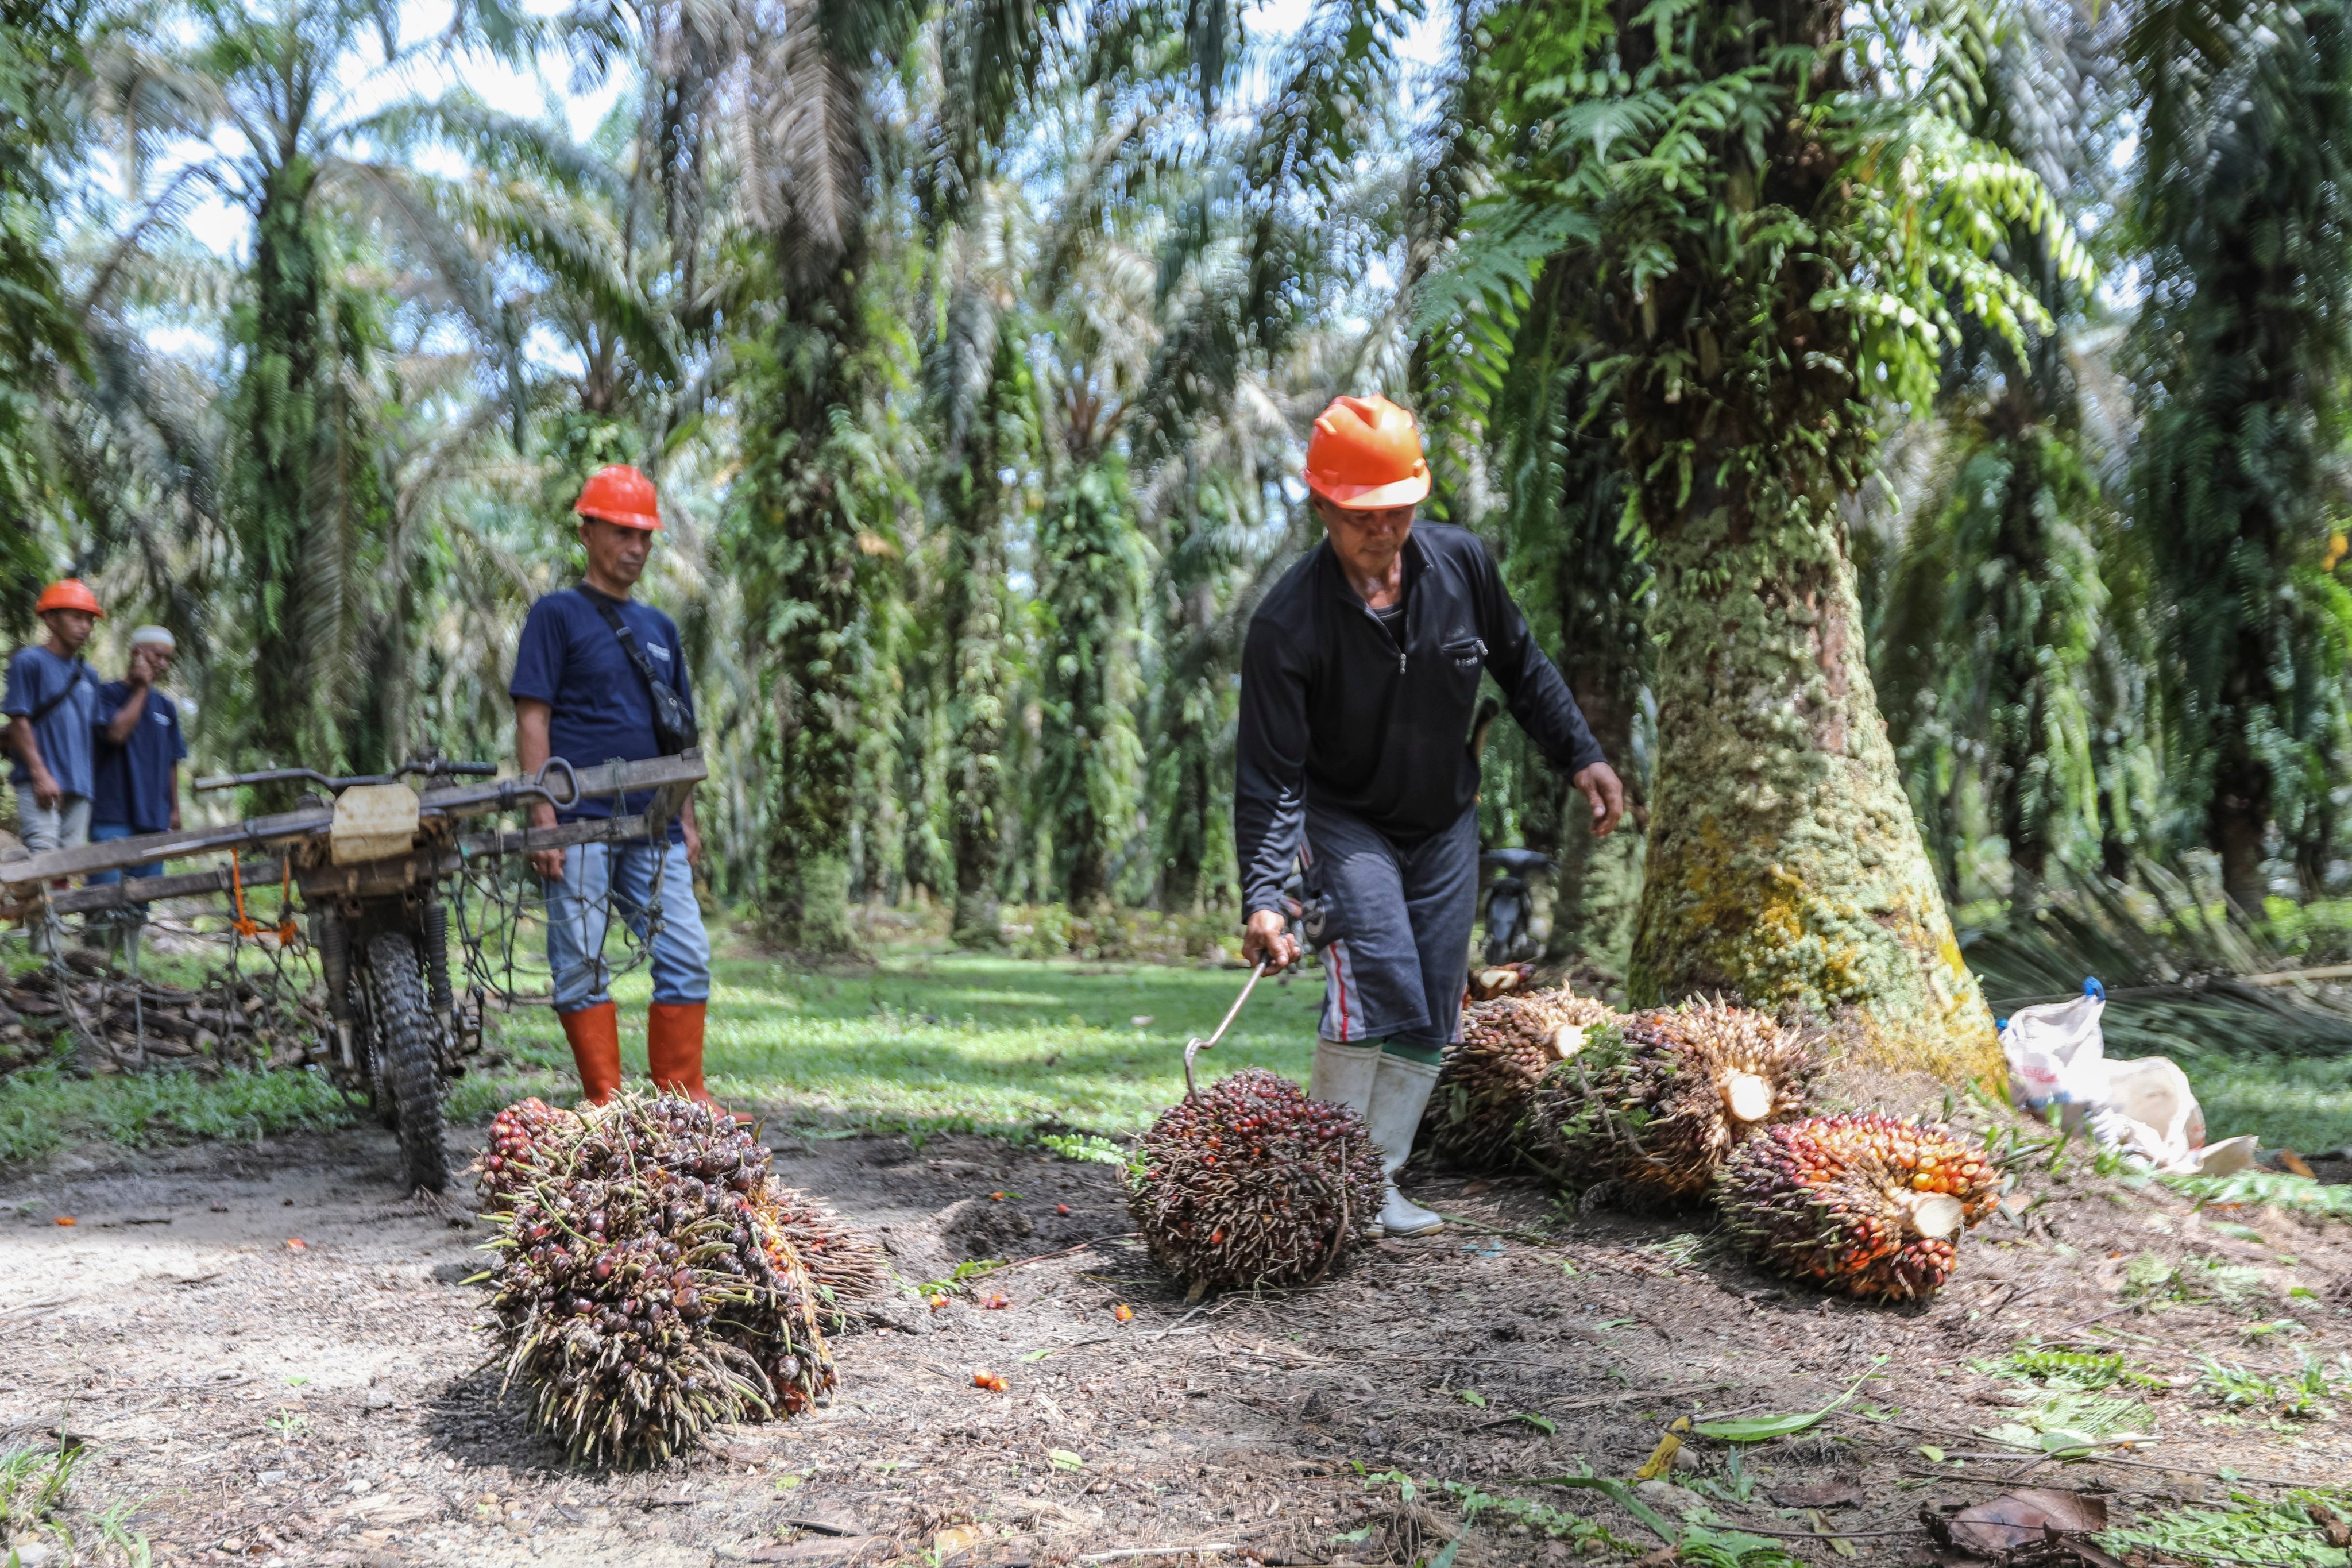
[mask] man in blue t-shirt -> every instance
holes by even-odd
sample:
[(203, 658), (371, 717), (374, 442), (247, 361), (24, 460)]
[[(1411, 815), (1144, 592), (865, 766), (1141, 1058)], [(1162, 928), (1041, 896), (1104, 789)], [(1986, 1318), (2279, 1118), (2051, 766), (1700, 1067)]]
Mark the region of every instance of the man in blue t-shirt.
[[(555, 755), (583, 769), (611, 761), (647, 760), (665, 754), (656, 736), (651, 681), (666, 684), (691, 714), (691, 695), (681, 640), (670, 617), (631, 598), (661, 525), (653, 483), (634, 468), (613, 465), (592, 476), (574, 507), (588, 563), (582, 584), (541, 597), (532, 606), (520, 637), (509, 692), (516, 708), (519, 764), (528, 775)], [(653, 993), (647, 1021), (647, 1054), (656, 1088), (709, 1103), (702, 1066), (709, 950), (691, 878), (701, 844), (689, 800), (670, 826), (667, 844), (590, 845), (537, 851), (530, 858), (545, 881), (550, 964), (556, 1011), (571, 1045), (586, 1099), (602, 1104), (621, 1084), (616, 1015), (603, 956), (605, 936), (615, 915), (650, 944)], [(589, 798), (560, 815), (543, 801), (530, 808), (533, 826), (612, 815), (609, 798)], [(623, 804), (628, 813), (643, 811), (651, 795), (633, 793)]]
[[(150, 625), (132, 631), (127, 678), (100, 687), (89, 839), (107, 843), (138, 835), (177, 830), (181, 826), (177, 768), (188, 754), (175, 702), (157, 687), (175, 658), (176, 641), (168, 628)], [(131, 868), (131, 878), (150, 878), (162, 874), (160, 862)], [(95, 872), (87, 879), (92, 884), (117, 882), (122, 872)]]
[[(8, 717), (7, 742), (12, 757), (20, 838), (33, 853), (79, 847), (87, 840), (91, 805), (93, 732), (98, 681), (79, 656), (103, 611), (90, 588), (75, 578), (49, 584), (35, 605), (49, 633), (44, 643), (21, 648), (9, 659), (0, 710)], [(57, 934), (54, 921), (45, 917), (34, 922), (30, 941), (36, 952), (54, 952)]]

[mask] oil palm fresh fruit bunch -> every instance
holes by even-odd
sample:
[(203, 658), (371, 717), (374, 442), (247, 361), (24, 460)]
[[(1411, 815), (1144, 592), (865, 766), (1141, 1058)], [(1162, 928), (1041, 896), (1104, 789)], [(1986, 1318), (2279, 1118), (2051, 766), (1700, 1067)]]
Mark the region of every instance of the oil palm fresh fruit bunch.
[(1533, 1097), (1521, 1148), (1530, 1162), (1562, 1182), (1640, 1201), (1668, 1202), (1701, 1196), (1730, 1152), (1758, 1128), (1801, 1115), (1809, 1109), (1814, 1059), (1804, 1040), (1760, 1012), (1716, 1000), (1614, 1016), (1584, 1029), (1582, 1046), (1549, 1069)]
[(1466, 1005), (1461, 1017), (1461, 1042), (1449, 1048), (1417, 1136), (1417, 1144), (1449, 1164), (1473, 1171), (1498, 1170), (1515, 1163), (1520, 1127), (1548, 1071), (1583, 1048), (1585, 1031), (1613, 1017), (1610, 1008), (1594, 999), (1577, 997), (1563, 986), (1555, 990), (1507, 994)]
[(1262, 1068), (1249, 1068), (1192, 1093), (1164, 1112), (1141, 1141), (1130, 1184), (1129, 1211), (1153, 1260), (1191, 1283), (1195, 1298), (1211, 1287), (1300, 1283), (1318, 1278), (1357, 1244), (1374, 1239), (1385, 1190), (1381, 1158), (1361, 1115), (1348, 1106), (1309, 1100), (1296, 1083)]
[(1987, 1150), (1941, 1126), (1866, 1112), (1808, 1118), (1762, 1129), (1734, 1153), (1717, 1181), (1717, 1196), (1727, 1226), (1760, 1262), (1782, 1273), (1855, 1297), (1900, 1300), (1924, 1296), (1943, 1284), (1957, 1264), (1957, 1246), (1965, 1230), (1993, 1211), (2002, 1175)]
[(549, 1127), (530, 1146), (526, 1176), (520, 1162), (483, 1174), (509, 1184), (506, 1206), (489, 1215), (497, 1227), (490, 1330), (502, 1347), (508, 1385), (520, 1382), (533, 1393), (536, 1420), (578, 1459), (614, 1464), (667, 1458), (716, 1424), (795, 1414), (824, 1399), (835, 1385), (831, 1357), (819, 1328), (816, 1288), (787, 1239), (762, 1220), (755, 1199), (769, 1186), (769, 1150), (729, 1118), (681, 1098), (621, 1097)]
[(475, 1166), (478, 1189), (486, 1211), (509, 1207), (515, 1193), (527, 1186), (539, 1169), (542, 1148), (559, 1148), (579, 1137), (580, 1120), (576, 1113), (549, 1106), (534, 1096), (503, 1108), (494, 1116), (488, 1141)]
[(875, 1239), (810, 1197), (771, 1179), (751, 1194), (752, 1214), (762, 1237), (785, 1242), (808, 1273), (816, 1289), (824, 1324), (828, 1332), (838, 1332), (849, 1326), (848, 1304), (883, 1295), (892, 1279), (887, 1258)]

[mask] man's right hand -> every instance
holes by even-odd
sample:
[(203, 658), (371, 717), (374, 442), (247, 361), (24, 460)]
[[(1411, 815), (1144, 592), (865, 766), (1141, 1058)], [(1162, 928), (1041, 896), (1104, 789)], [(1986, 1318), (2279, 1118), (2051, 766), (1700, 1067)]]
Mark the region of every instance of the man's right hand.
[(38, 768), (32, 774), (33, 794), (37, 804), (44, 810), (58, 810), (65, 794), (55, 777), (45, 768)]
[(1270, 973), (1286, 969), (1301, 956), (1300, 942), (1289, 932), (1286, 917), (1279, 910), (1261, 910), (1250, 915), (1245, 926), (1243, 952), (1243, 962), (1255, 964), (1262, 960)]
[[(561, 847), (532, 850), (528, 857), (530, 864), (546, 880), (559, 883), (563, 879), (565, 851)], [(552, 829), (556, 825), (554, 806), (542, 802), (532, 804), (529, 811), (529, 824), (533, 828)]]

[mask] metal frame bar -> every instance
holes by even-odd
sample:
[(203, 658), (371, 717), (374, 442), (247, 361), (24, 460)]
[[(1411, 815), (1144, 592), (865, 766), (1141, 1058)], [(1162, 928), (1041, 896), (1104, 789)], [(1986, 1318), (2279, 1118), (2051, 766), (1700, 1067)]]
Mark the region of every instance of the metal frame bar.
[[(514, 853), (611, 837), (662, 833), (707, 769), (698, 749), (674, 756), (578, 769), (582, 797), (654, 790), (656, 797), (644, 816), (467, 836), (454, 851), (420, 850), (382, 860), (297, 874), (308, 895), (315, 883), (322, 897), (362, 873), (371, 891), (411, 886), (417, 878), (456, 868), (464, 855)], [(144, 835), (0, 861), (0, 886), (19, 898), (53, 879), (211, 852), (263, 849), (325, 835), (332, 821), (331, 806), (265, 816), (210, 829)], [(47, 900), (54, 910), (67, 912), (225, 889), (230, 886), (228, 868), (209, 871), (58, 892)], [(509, 810), (541, 796), (521, 778), (509, 778), (488, 784), (451, 786), (424, 793), (420, 810), (449, 818)], [(248, 886), (282, 879), (282, 855), (238, 868)]]

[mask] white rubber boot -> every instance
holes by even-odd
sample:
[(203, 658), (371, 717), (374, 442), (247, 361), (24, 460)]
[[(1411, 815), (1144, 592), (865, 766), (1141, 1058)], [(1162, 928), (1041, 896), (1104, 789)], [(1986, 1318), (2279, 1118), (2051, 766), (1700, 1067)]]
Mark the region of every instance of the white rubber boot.
[(1369, 1117), (1373, 1097), (1376, 1069), (1383, 1056), (1378, 1045), (1354, 1046), (1319, 1038), (1314, 1058), (1307, 1098), (1343, 1104)]
[(1439, 1068), (1383, 1053), (1378, 1058), (1370, 1110), (1366, 1113), (1373, 1140), (1382, 1153), (1383, 1173), (1388, 1178), (1381, 1224), (1391, 1237), (1418, 1236), (1442, 1228), (1443, 1217), (1405, 1199), (1395, 1184), (1394, 1176), (1410, 1158), (1418, 1127), (1439, 1075)]

